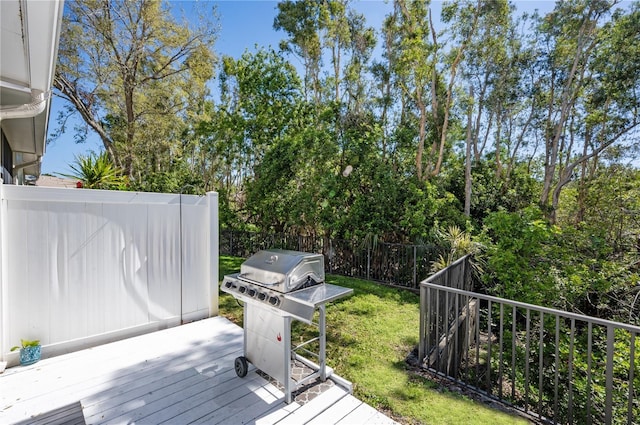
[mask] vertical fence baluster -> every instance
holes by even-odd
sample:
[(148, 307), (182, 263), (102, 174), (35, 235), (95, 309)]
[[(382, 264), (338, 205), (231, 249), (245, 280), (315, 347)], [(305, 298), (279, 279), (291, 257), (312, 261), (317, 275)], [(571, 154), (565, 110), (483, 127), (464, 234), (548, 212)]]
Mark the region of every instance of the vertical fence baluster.
[(434, 347), (436, 356), (435, 357), (436, 361), (435, 362), (435, 369), (439, 370), (441, 356), (440, 355), (439, 345), (440, 337), (440, 309), (441, 299), (440, 301), (442, 291), (439, 288), (436, 292), (436, 305), (435, 326), (435, 334)]
[(469, 304), (470, 303), (469, 296), (465, 295), (465, 308), (467, 319), (465, 325), (465, 342), (463, 345), (465, 360), (465, 366), (464, 370), (465, 376), (465, 384), (469, 377), (469, 351), (471, 347), (470, 324), (471, 319), (472, 315)]
[(517, 308), (514, 304), (512, 307), (512, 348), (511, 371), (511, 394), (512, 402), (515, 402), (516, 376), (516, 330), (517, 312)]
[(530, 382), (529, 377), (530, 338), (530, 310), (531, 309), (527, 308), (526, 313), (526, 332), (525, 339), (526, 337), (525, 350), (525, 411), (528, 411), (529, 399), (529, 391), (530, 387), (529, 382)]
[[(433, 335), (433, 325), (431, 322), (431, 317), (433, 310), (433, 300), (431, 296), (431, 292), (433, 292), (432, 288), (428, 288), (427, 295), (427, 305), (429, 309), (427, 313), (427, 345), (425, 348), (424, 354), (428, 359), (432, 349), (431, 346), (431, 342)], [(427, 360), (427, 367), (431, 367), (431, 362)]]
[(487, 317), (487, 334), (488, 338), (487, 339), (487, 362), (486, 360), (487, 368), (487, 393), (492, 394), (491, 369), (491, 359), (492, 337), (492, 328), (491, 330), (492, 322), (492, 302), (490, 301), (488, 302)]
[[(606, 384), (605, 383), (607, 389), (613, 389), (613, 370), (614, 348), (615, 338), (613, 326), (607, 326), (607, 343), (606, 366), (606, 374), (605, 378)], [(605, 424), (611, 424), (612, 420), (612, 390), (606, 392), (605, 403)]]
[[(630, 366), (629, 370), (628, 393), (628, 400), (627, 421), (628, 425), (632, 425), (634, 421), (633, 403), (635, 390), (634, 387), (634, 380), (635, 358), (635, 341), (636, 333), (630, 331)], [(640, 417), (635, 419), (640, 420)]]
[(427, 293), (429, 288), (421, 285), (420, 290), (420, 303), (421, 307), (419, 311), (419, 315), (420, 321), (419, 325), (420, 327), (420, 338), (418, 348), (418, 357), (419, 365), (421, 365), (424, 358), (425, 347), (424, 347), (426, 340), (426, 333), (427, 325), (426, 327), (427, 314), (428, 314), (425, 310), (425, 306), (428, 306), (428, 300)]
[(456, 327), (454, 335), (454, 360), (453, 365), (454, 371), (453, 377), (457, 379), (458, 377), (459, 358), (458, 357), (459, 347), (458, 347), (460, 336), (460, 319), (461, 313), (459, 309), (459, 299), (460, 295), (456, 294), (455, 297), (455, 314), (454, 323)]
[(418, 247), (414, 245), (413, 248), (413, 287), (415, 288), (418, 283), (418, 253), (417, 251)]
[(539, 342), (539, 349), (538, 368), (539, 372), (538, 377), (538, 393), (539, 397), (538, 406), (538, 412), (541, 413), (543, 412), (543, 379), (544, 357), (544, 313), (540, 312)]
[(476, 371), (475, 376), (475, 386), (479, 388), (479, 374), (480, 352), (480, 299), (476, 304), (476, 310), (475, 333), (476, 354), (475, 363), (475, 367)]
[(333, 248), (332, 239), (329, 238), (329, 248), (328, 252), (329, 262), (329, 270), (330, 274), (334, 274), (333, 273), (334, 253)]
[(371, 270), (371, 244), (369, 241), (367, 244), (367, 256), (366, 275), (366, 279), (369, 280), (370, 280)]
[(573, 422), (573, 371), (574, 347), (575, 325), (575, 320), (574, 318), (571, 319), (570, 338), (569, 355), (568, 362), (568, 380), (569, 384), (568, 389), (568, 421), (571, 425)]
[(554, 385), (554, 406), (553, 410), (554, 414), (554, 422), (558, 422), (558, 394), (559, 372), (559, 348), (560, 326), (560, 316), (556, 314), (555, 340), (555, 346)]
[(591, 401), (592, 395), (591, 386), (592, 378), (591, 374), (592, 354), (592, 322), (588, 322), (588, 330), (587, 353), (587, 389), (586, 387), (587, 394), (586, 409), (587, 421), (587, 425), (590, 425), (592, 421), (591, 418)]
[(503, 398), (503, 355), (504, 349), (503, 342), (504, 334), (503, 330), (504, 322), (504, 303), (500, 303), (499, 324), (499, 362), (498, 381), (499, 399), (502, 400)]
[(450, 375), (449, 364), (450, 366), (450, 357), (449, 336), (450, 325), (449, 321), (450, 313), (450, 307), (449, 302), (450, 292), (445, 292), (445, 315), (444, 334), (445, 338), (444, 353), (444, 362), (445, 360), (444, 368), (440, 368), (440, 370), (444, 369), (446, 375)]

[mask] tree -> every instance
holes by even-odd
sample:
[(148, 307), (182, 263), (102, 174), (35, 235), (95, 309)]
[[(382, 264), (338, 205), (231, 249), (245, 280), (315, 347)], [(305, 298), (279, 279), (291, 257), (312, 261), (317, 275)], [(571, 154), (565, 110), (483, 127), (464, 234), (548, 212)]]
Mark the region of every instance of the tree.
[[(179, 22), (173, 17), (167, 4), (148, 0), (78, 0), (66, 3), (63, 30), (60, 40), (59, 57), (54, 83), (58, 95), (69, 102), (67, 114), (79, 113), (86, 126), (98, 134), (111, 160), (133, 178), (140, 178), (147, 172), (160, 171), (182, 154), (181, 133), (188, 115), (199, 110), (207, 90), (206, 84), (213, 74), (214, 55), (211, 51), (217, 28), (201, 16), (199, 26), (192, 28), (185, 21)], [(61, 115), (60, 121), (63, 126), (66, 117)]]
[(303, 61), (305, 72), (304, 80), (305, 94), (308, 100), (310, 89), (312, 98), (319, 104), (321, 93), (320, 76), (322, 43), (319, 35), (320, 27), (320, 2), (312, 0), (304, 0), (298, 1), (286, 0), (278, 3), (278, 14), (274, 20), (273, 29), (285, 31), (290, 39), (281, 41), (280, 48), (285, 51), (299, 56)]
[(639, 124), (640, 52), (634, 40), (640, 40), (638, 28), (640, 8), (637, 3), (633, 4), (629, 13), (617, 11), (611, 21), (605, 21), (613, 6), (607, 2), (588, 2), (575, 0), (558, 4), (554, 12), (545, 17), (540, 27), (547, 58), (541, 74), (544, 87), (542, 94), (545, 103), (546, 117), (543, 123), (545, 148), (544, 179), (540, 202), (549, 213), (550, 218), (554, 222), (561, 191), (573, 178), (576, 167), (600, 154), (612, 145), (632, 136)]
[(476, 32), (469, 39), (469, 43), (461, 67), (463, 82), (468, 91), (466, 152), (465, 206), (470, 211), (472, 191), (471, 167), (481, 161), (484, 154), (492, 154), (495, 167), (495, 179), (504, 181), (504, 187), (508, 189), (511, 172), (518, 162), (518, 152), (526, 143), (534, 110), (532, 106), (529, 74), (525, 72), (530, 66), (530, 51), (523, 47), (523, 36), (516, 30), (519, 23), (513, 19), (514, 7), (506, 1), (494, 1), (487, 5), (478, 19)]
[[(407, 102), (411, 102), (417, 109), (418, 126), (417, 135), (417, 145), (415, 151), (415, 173), (418, 180), (422, 180), (426, 176), (424, 162), (425, 146), (429, 131), (429, 99), (435, 98), (435, 91), (432, 85), (432, 76), (435, 68), (433, 50), (428, 38), (429, 31), (428, 18), (428, 2), (404, 0), (395, 0), (394, 5), (394, 12), (386, 18), (384, 25), (384, 31), (388, 46), (393, 46), (388, 49), (389, 55), (386, 59), (394, 66), (392, 71), (395, 76), (395, 83), (400, 89)], [(432, 133), (431, 138), (436, 138)]]
[(273, 50), (261, 49), (254, 53), (246, 52), (238, 59), (224, 56), (220, 73), (221, 102), (217, 105), (206, 103), (206, 117), (198, 124), (197, 133), (204, 153), (200, 170), (209, 177), (212, 186), (233, 198), (232, 206), (243, 209), (249, 221), (259, 224), (265, 228), (274, 227), (281, 228), (288, 219), (282, 212), (288, 212), (287, 206), (278, 202), (296, 195), (294, 188), (289, 187), (289, 179), (293, 178), (298, 168), (305, 170), (304, 163), (308, 158), (297, 150), (301, 147), (302, 139), (300, 134), (308, 125), (308, 106), (304, 99), (302, 84), (294, 67)]

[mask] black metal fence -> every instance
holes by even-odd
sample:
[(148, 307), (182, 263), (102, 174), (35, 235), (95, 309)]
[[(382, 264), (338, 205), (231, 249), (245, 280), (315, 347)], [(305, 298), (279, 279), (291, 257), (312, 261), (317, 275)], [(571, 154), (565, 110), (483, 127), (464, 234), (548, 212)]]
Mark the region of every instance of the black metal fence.
[(419, 355), (425, 367), (537, 417), (544, 423), (575, 424), (640, 424), (640, 327), (513, 301), (472, 292), (469, 257), (465, 257), (420, 284), (421, 306)]
[(414, 289), (418, 289), (418, 283), (429, 275), (432, 263), (443, 250), (435, 245), (411, 245), (364, 241), (350, 241), (313, 236), (305, 236), (282, 233), (262, 233), (225, 229), (220, 232), (220, 254), (245, 258), (262, 249), (277, 248), (325, 254), (325, 268), (328, 273), (360, 278)]

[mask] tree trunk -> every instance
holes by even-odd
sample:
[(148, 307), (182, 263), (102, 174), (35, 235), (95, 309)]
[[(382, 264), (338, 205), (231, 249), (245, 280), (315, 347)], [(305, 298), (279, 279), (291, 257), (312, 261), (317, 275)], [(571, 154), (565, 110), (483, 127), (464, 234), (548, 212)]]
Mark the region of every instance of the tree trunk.
[(426, 135), (426, 107), (425, 103), (421, 99), (421, 95), (418, 98), (418, 106), (420, 113), (419, 131), (419, 135), (418, 146), (416, 154), (416, 173), (418, 180), (422, 180), (424, 175), (423, 170), (423, 158)]
[[(480, 11), (480, 2), (478, 2), (475, 12), (473, 24), (470, 31), (466, 38), (459, 48), (456, 56), (450, 68), (450, 75), (443, 112), (444, 114), (442, 128), (440, 132), (440, 137), (437, 161), (432, 173), (433, 176), (437, 176), (440, 172), (441, 167), (444, 157), (444, 148), (446, 144), (450, 112), (452, 104), (453, 92), (458, 66), (461, 62), (465, 51), (471, 38), (475, 32)], [(431, 12), (429, 18), (433, 42), (436, 52), (438, 47), (435, 29), (433, 25)], [(435, 91), (431, 94), (435, 98), (437, 94)], [(434, 77), (436, 74), (436, 67), (434, 67)]]
[(501, 143), (502, 133), (501, 135), (502, 127), (502, 111), (500, 107), (498, 107), (497, 118), (497, 122), (495, 146), (495, 167), (496, 165), (495, 175), (496, 179), (500, 179), (502, 173), (501, 158)]
[(472, 151), (471, 147), (472, 143), (472, 124), (473, 102), (473, 87), (470, 85), (469, 92), (469, 99), (470, 105), (469, 105), (467, 121), (466, 144), (465, 167), (465, 191), (464, 212), (465, 216), (470, 217), (470, 209), (472, 188), (471, 169), (471, 159)]

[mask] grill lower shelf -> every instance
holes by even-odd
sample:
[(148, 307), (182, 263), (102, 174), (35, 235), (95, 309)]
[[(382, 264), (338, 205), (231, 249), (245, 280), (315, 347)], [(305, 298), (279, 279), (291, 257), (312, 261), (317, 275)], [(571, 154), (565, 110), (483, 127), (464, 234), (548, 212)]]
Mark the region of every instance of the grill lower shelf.
[[(324, 382), (317, 378), (316, 379), (300, 386), (292, 392), (292, 400), (302, 406), (335, 385), (335, 383), (330, 379), (325, 380)], [(292, 363), (291, 378), (296, 382), (315, 373), (315, 370), (297, 360)], [(283, 385), (278, 381), (261, 370), (257, 370), (257, 373), (279, 389), (284, 392), (285, 390)]]

